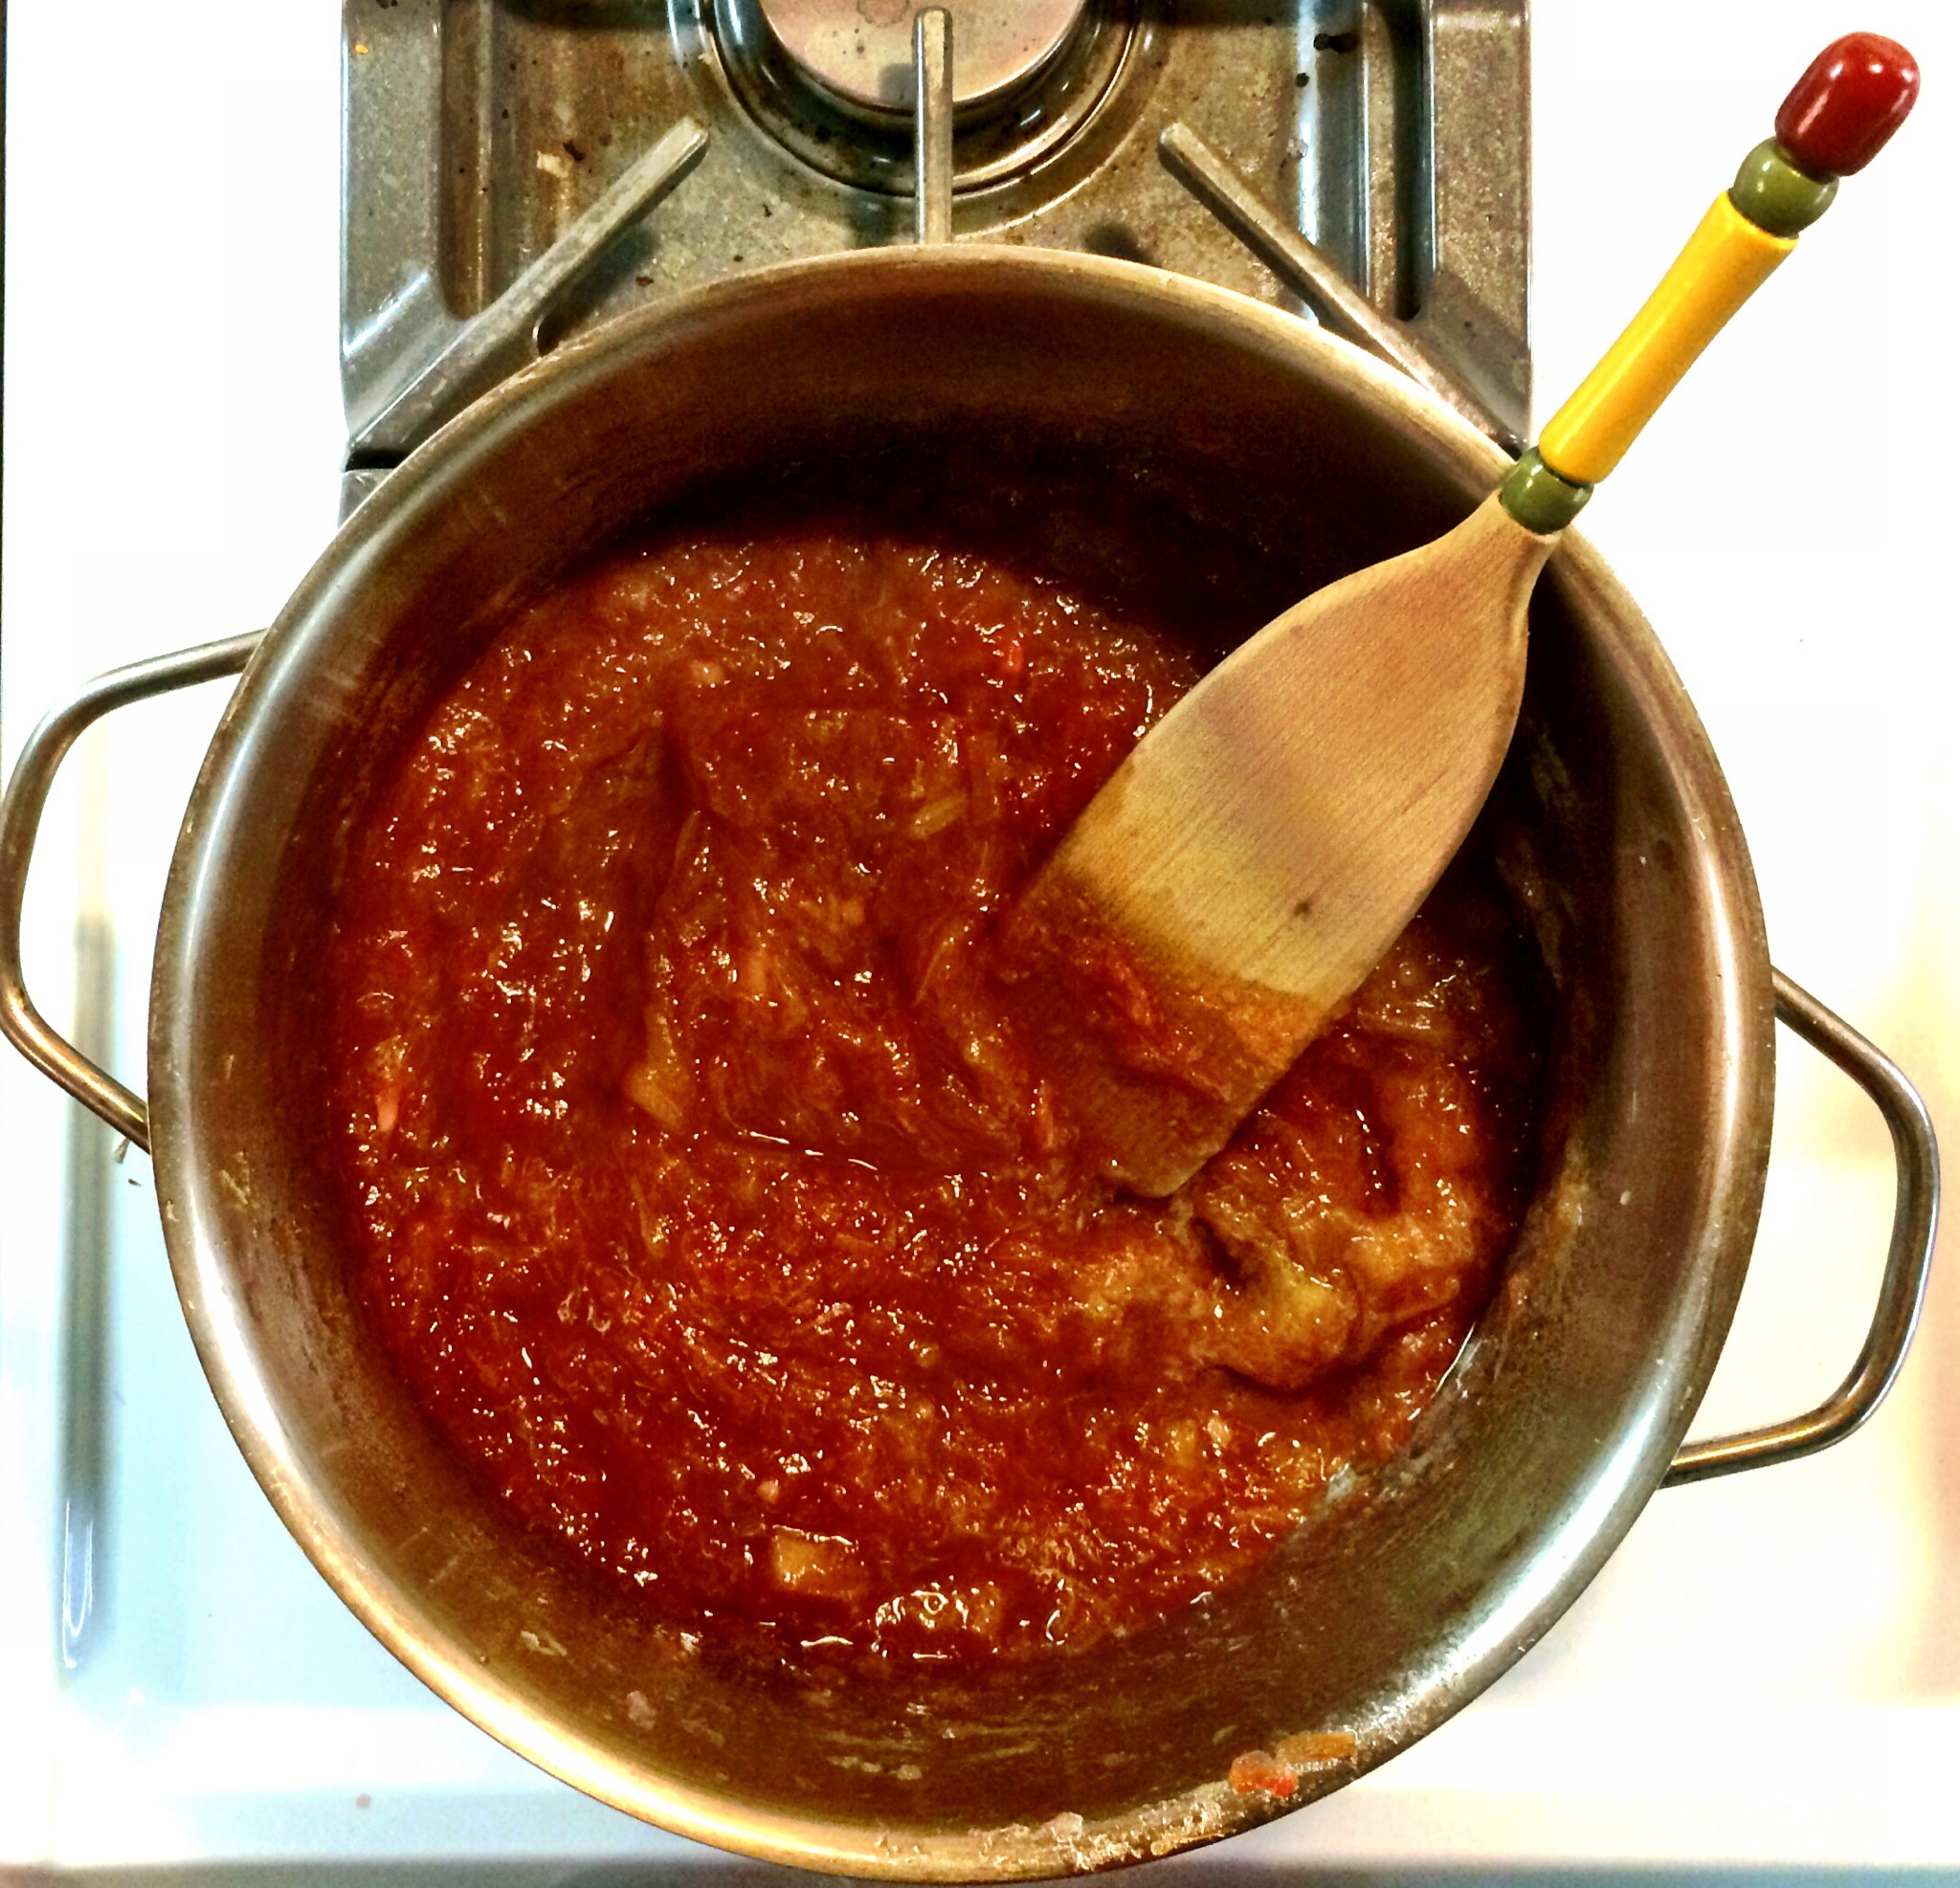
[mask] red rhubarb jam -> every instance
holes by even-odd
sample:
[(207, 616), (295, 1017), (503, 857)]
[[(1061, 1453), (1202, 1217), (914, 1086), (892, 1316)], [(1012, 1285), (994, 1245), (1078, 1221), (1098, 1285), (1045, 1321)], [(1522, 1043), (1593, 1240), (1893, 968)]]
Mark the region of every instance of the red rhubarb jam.
[(880, 1661), (1027, 1659), (1139, 1629), (1254, 1568), (1339, 1476), (1392, 1456), (1462, 1343), (1517, 1227), (1529, 1180), (1539, 1052), (1535, 958), (1489, 868), (1460, 860), (1356, 998), (1222, 1154), (1168, 1201), (1125, 1195), (1083, 1159), (1016, 1005), (1003, 913), (1102, 779), (1216, 652), (1285, 599), (1215, 577), (1171, 526), (1118, 531), (1101, 513), (1024, 498), (989, 506), (750, 504), (627, 542), (510, 620), (421, 727), (355, 833), (327, 965), (332, 1158), (345, 1176), (358, 1296), (397, 1369), (449, 1444), (501, 1498), (662, 1617), (785, 1653), (820, 1645)]

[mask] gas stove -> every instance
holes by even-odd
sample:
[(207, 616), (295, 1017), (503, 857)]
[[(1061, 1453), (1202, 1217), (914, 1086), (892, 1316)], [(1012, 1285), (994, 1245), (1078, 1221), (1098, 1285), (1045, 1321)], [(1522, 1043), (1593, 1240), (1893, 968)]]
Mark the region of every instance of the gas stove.
[[(342, 347), (350, 503), (461, 403), (543, 344), (730, 272), (915, 237), (919, 191), (913, 6), (906, 0), (702, 0), (670, 6), (539, 7), (491, 0), (346, 0)], [(1334, 273), (1499, 432), (1520, 433), (1529, 399), (1526, 24), (1515, 0), (1173, 7), (1159, 0), (952, 0), (945, 81), (951, 236), (1101, 253), (1198, 277), (1313, 317), (1326, 299), (1286, 255), (1305, 236)]]
[[(269, 621), (335, 523), (457, 399), (583, 327), (735, 269), (916, 236), (907, 7), (827, 35), (828, 9), (751, 0), (294, 0), (204, 23), (137, 1), (12, 0), (10, 24), (8, 487), (0, 761), (10, 767), (34, 716), (91, 672)], [(373, 1643), (300, 1555), (241, 1463), (197, 1369), (171, 1285), (147, 1167), (7, 1052), (0, 1077), (0, 1869), (180, 1868), (199, 1882), (276, 1866), (285, 1879), (568, 1881), (594, 1871), (734, 1877), (737, 1866), (601, 1808), (519, 1761), (436, 1700)], [(1522, 6), (1384, 0), (1324, 6), (1026, 4), (952, 10), (950, 237), (1088, 248), (1190, 273), (1338, 326), (1340, 299), (1302, 270), (1301, 238), (1495, 432), (1527, 433), (1531, 367), (1556, 396), (1618, 327), (1811, 52), (1849, 24), (1832, 0), (1709, 0), (1688, 29), (1641, 9), (1539, 0), (1527, 38)], [(1960, 682), (1938, 566), (1955, 392), (1922, 328), (1942, 286), (1923, 246), (1959, 158), (1942, 76), (1960, 70), (1960, 25), (1941, 0), (1894, 0), (1886, 19), (1932, 75), (1921, 115), (1682, 393), (1585, 522), (1652, 615), (1707, 724), (1752, 839), (1776, 958), (1904, 1063), (1947, 1122), (1960, 1098), (1960, 1013), (1949, 966), (1960, 902), (1960, 788), (1949, 706)], [(1960, 1865), (1949, 1779), (1960, 1763), (1960, 1298), (1942, 1273), (1899, 1391), (1860, 1436), (1813, 1460), (1657, 1497), (1605, 1571), (1554, 1633), (1470, 1711), (1324, 1806), (1167, 1868), (1219, 1877), (1283, 1868)], [(223, 688), (119, 715), (77, 752), (52, 805), (27, 910), (29, 980), (53, 1017), (140, 1086), (150, 938), (175, 828)], [(1785, 1035), (1769, 1199), (1750, 1282), (1697, 1432), (1789, 1415), (1837, 1382), (1867, 1320), (1892, 1199), (1885, 1137), (1849, 1085)], [(1736, 467), (1718, 513), (1683, 501), (1669, 465)], [(1855, 441), (1885, 475), (1883, 507), (1845, 495)]]

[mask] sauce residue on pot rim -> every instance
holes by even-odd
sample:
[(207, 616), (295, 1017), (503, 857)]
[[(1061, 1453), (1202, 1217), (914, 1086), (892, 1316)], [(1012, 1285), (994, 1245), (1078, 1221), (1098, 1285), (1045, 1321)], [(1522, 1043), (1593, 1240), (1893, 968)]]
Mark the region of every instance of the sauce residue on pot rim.
[(1024, 494), (942, 513), (765, 507), (650, 537), (609, 554), (512, 620), (434, 710), (355, 833), (326, 968), (333, 1151), (349, 1197), (359, 1294), (398, 1370), (454, 1449), (525, 1519), (642, 1593), (650, 1611), (767, 1648), (979, 1662), (1081, 1647), (1158, 1619), (1253, 1568), (1339, 1474), (1392, 1455), (1473, 1322), (1523, 1210), (1538, 1077), (1531, 951), (1488, 871), (1460, 861), (1354, 1001), (1222, 1155), (1168, 1202), (1120, 1194), (1080, 1159), (1015, 1008), (1014, 961), (1000, 920), (1025, 877), (1136, 739), (1194, 678), (1203, 636), (1254, 628), (1275, 601), (1193, 553), (1192, 536)]

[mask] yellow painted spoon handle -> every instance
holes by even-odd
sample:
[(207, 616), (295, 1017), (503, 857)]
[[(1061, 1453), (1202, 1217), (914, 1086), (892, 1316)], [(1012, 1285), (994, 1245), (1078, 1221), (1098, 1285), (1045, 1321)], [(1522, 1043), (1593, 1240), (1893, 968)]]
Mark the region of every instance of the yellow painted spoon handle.
[(1718, 197), (1649, 299), (1594, 368), (1543, 428), (1537, 448), (1548, 467), (1572, 485), (1591, 485), (1605, 478), (1708, 343), (1796, 245), (1796, 237), (1774, 234), (1748, 219), (1726, 194)]
[(1648, 300), (1592, 373), (1555, 413), (1502, 489), (1504, 506), (1518, 522), (1542, 534), (1564, 528), (1711, 340), (1793, 249), (1800, 231), (1822, 214), (1836, 194), (1838, 178), (1865, 166), (1909, 112), (1920, 86), (1917, 64), (1904, 47), (1873, 33), (1854, 33), (1832, 44), (1810, 67), (1778, 112), (1775, 136), (1749, 152), (1732, 188), (1718, 198)]

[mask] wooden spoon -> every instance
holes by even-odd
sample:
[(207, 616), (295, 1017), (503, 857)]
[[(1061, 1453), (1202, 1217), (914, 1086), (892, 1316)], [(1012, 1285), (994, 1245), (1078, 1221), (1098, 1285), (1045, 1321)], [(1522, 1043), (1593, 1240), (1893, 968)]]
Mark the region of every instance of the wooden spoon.
[(1890, 40), (1860, 33), (1835, 42), (1809, 70), (1639, 314), (1498, 489), (1464, 522), (1433, 544), (1334, 583), (1278, 618), (1204, 677), (1132, 751), (1036, 875), (1010, 922), (1029, 1006), (1064, 1105), (1108, 1176), (1147, 1195), (1172, 1192), (1226, 1141), (1400, 934), (1465, 836), (1498, 772), (1517, 716), (1526, 669), (1527, 600), (1559, 535), (1701, 351), (1831, 203), (1838, 178), (1866, 165), (1909, 112), (1920, 79), (1912, 56)]

